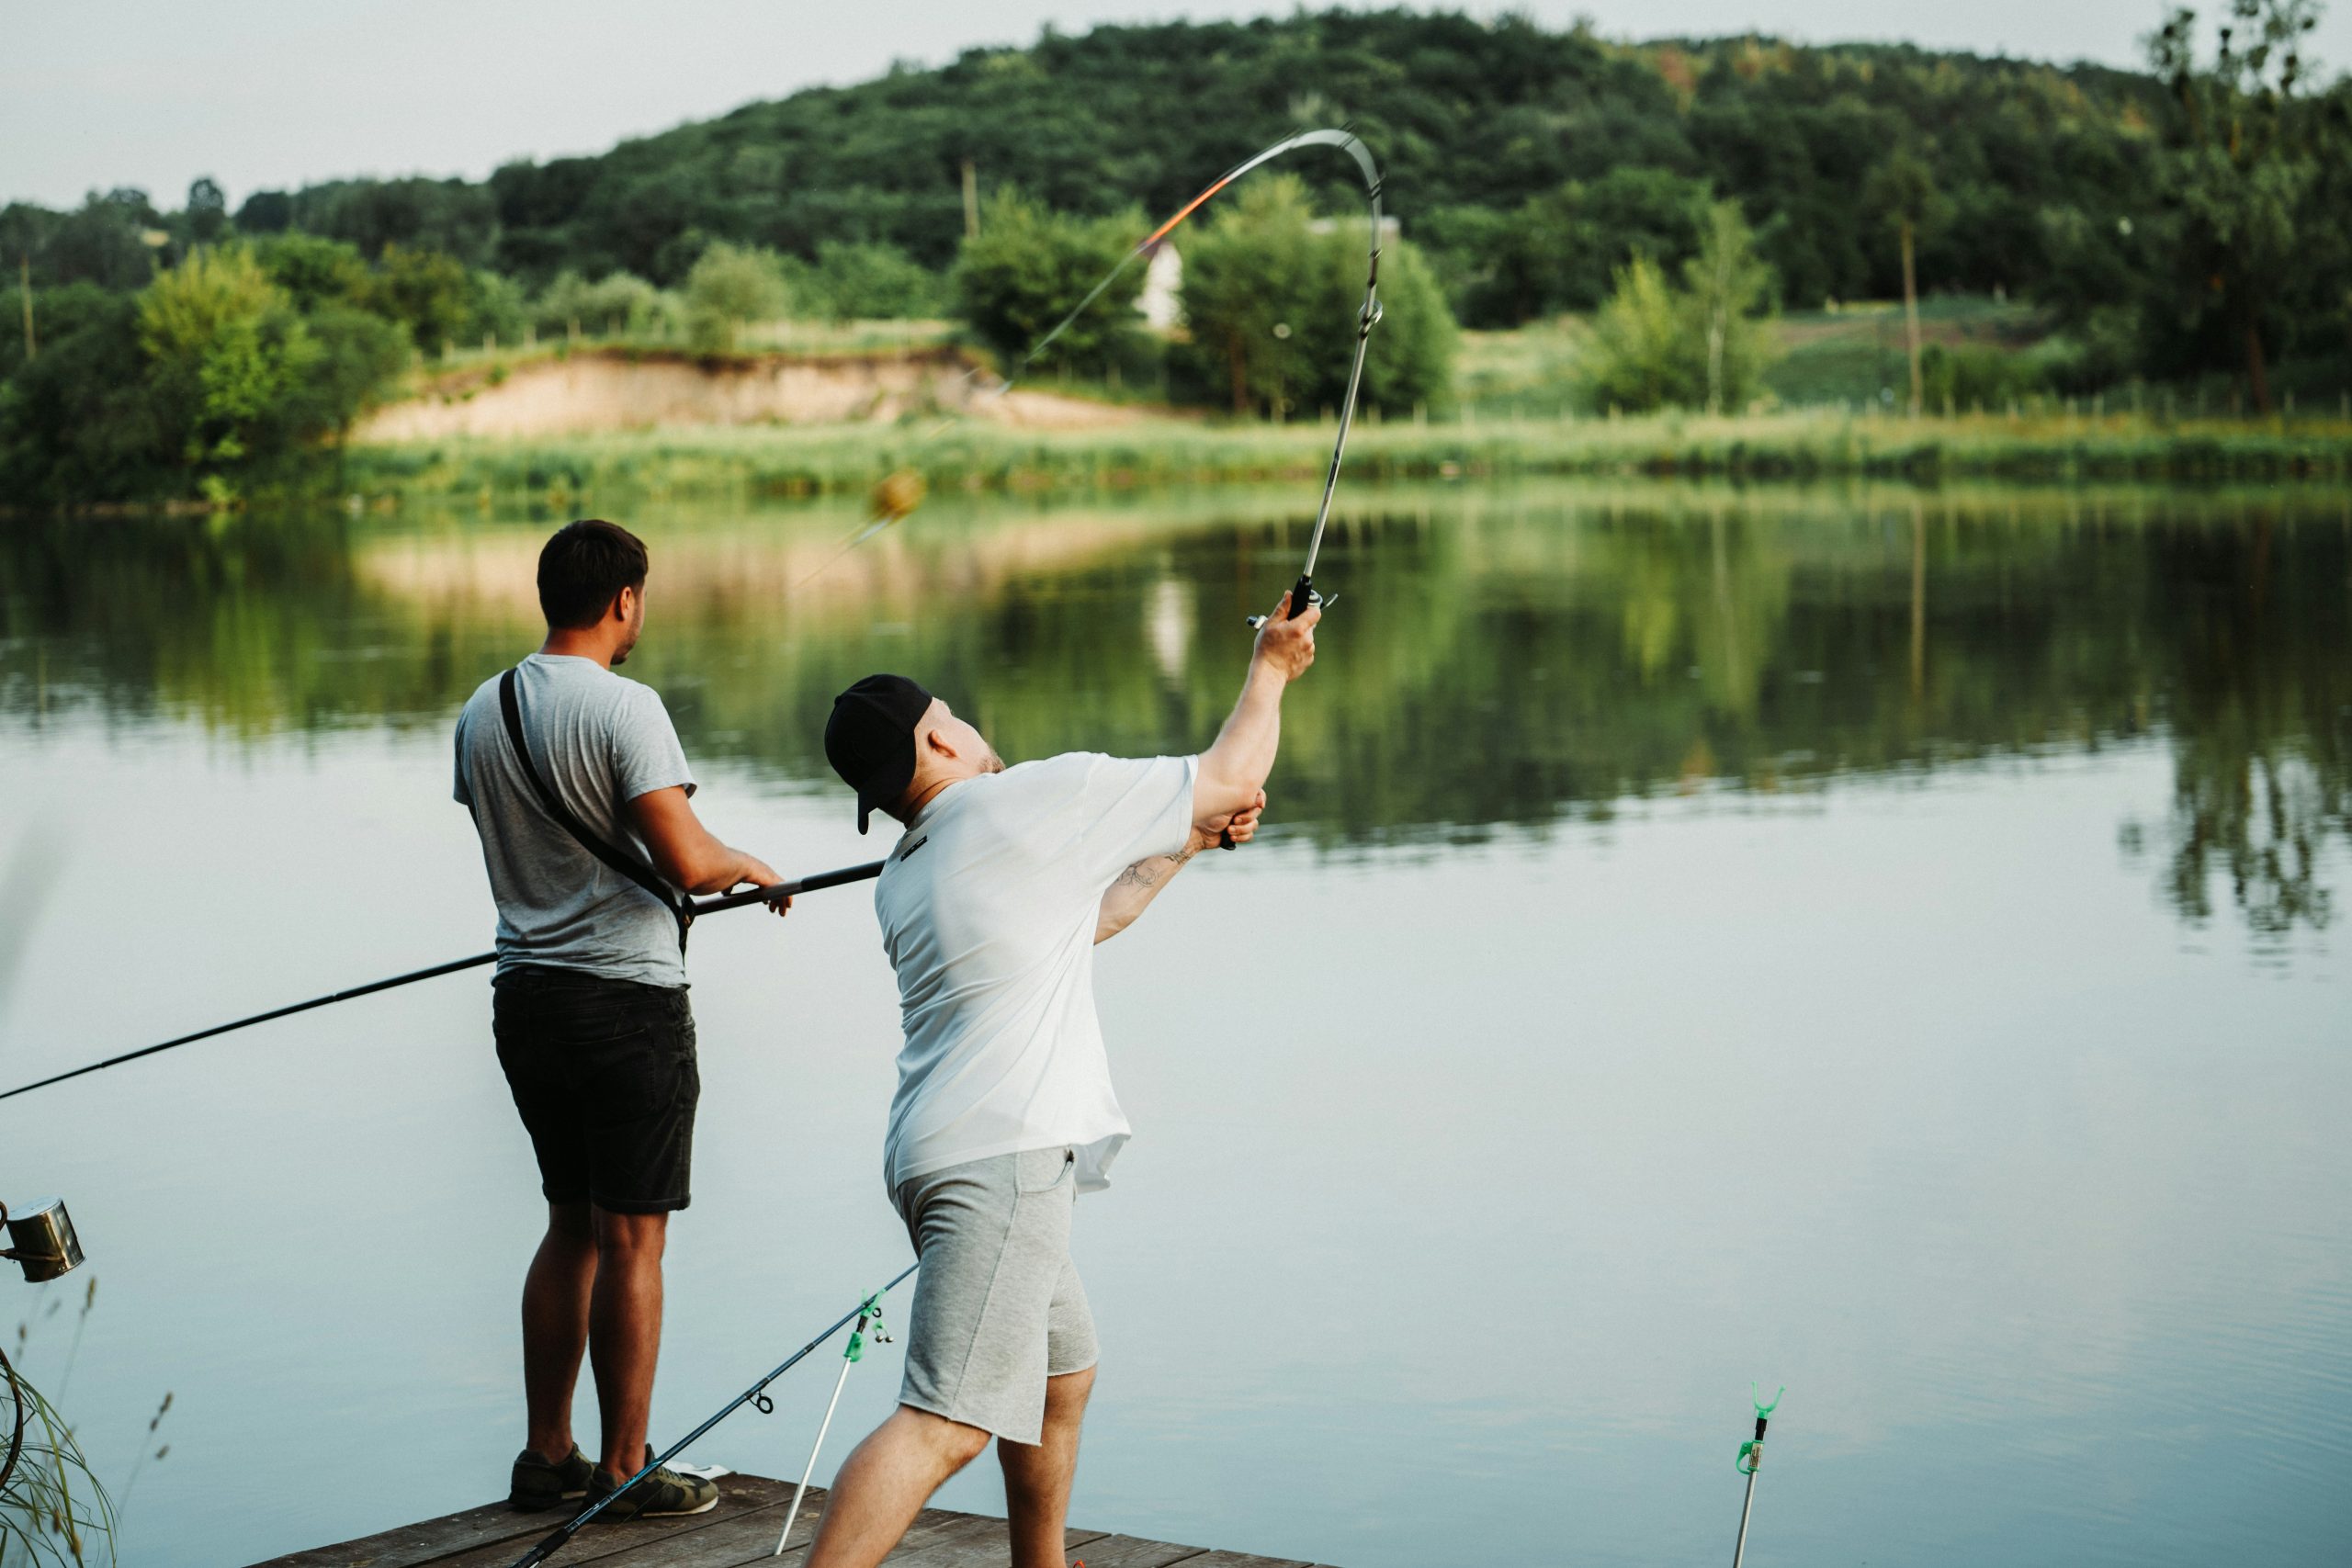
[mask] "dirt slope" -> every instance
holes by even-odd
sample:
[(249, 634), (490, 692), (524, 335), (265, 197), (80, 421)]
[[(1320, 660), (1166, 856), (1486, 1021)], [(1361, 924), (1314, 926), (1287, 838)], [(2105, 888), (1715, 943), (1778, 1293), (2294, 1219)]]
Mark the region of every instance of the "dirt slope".
[(529, 437), (665, 427), (891, 421), (911, 411), (960, 412), (1017, 426), (1048, 429), (1087, 428), (1134, 423), (1142, 412), (1026, 389), (993, 396), (962, 356), (950, 349), (887, 356), (765, 356), (705, 360), (683, 355), (597, 350), (507, 367), (503, 377), (485, 367), (435, 377), (417, 395), (374, 412), (354, 433), (361, 442), (391, 442), (458, 436)]

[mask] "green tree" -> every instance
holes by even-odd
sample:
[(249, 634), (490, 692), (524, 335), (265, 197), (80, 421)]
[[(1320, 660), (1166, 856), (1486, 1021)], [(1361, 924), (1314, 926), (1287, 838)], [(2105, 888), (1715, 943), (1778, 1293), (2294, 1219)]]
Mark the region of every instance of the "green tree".
[(520, 341), (530, 312), (530, 299), (520, 282), (486, 268), (469, 270), (464, 341), (469, 344), (486, 340), (512, 344)]
[(386, 246), (366, 291), (365, 304), (376, 312), (406, 326), (416, 349), (437, 358), (446, 344), (464, 339), (472, 321), (476, 283), (466, 266), (452, 254), (394, 243)]
[[(1009, 186), (993, 193), (984, 204), (979, 235), (965, 243), (952, 274), (957, 313), (1010, 374), (1020, 357), (1086, 298), (1087, 292), (1128, 254), (1143, 222), (1132, 212), (1107, 219), (1083, 219), (1058, 214)], [(1044, 355), (1043, 363), (1099, 368), (1120, 360), (1138, 333), (1134, 304), (1142, 284), (1143, 267), (1134, 266), (1091, 301)]]
[(214, 493), (225, 493), (224, 470), (275, 447), (285, 437), (284, 406), (315, 365), (322, 352), (287, 295), (243, 249), (213, 248), (195, 253), (153, 282), (139, 297), (139, 339), (149, 360), (164, 430), (184, 463), (199, 472)]
[[(1317, 220), (1302, 180), (1286, 175), (1265, 177), (1243, 188), (1192, 237), (1184, 253), (1182, 298), (1189, 340), (1180, 346), (1179, 363), (1238, 413), (1259, 409), (1271, 417), (1335, 411), (1343, 398), (1356, 342), (1367, 258), (1364, 222), (1354, 212), (1332, 220)], [(1392, 239), (1384, 245), (1380, 276), (1384, 318), (1370, 339), (1361, 395), (1365, 406), (1401, 411), (1442, 403), (1449, 398), (1457, 333), (1442, 288), (1417, 249)]]
[(1277, 420), (1300, 403), (1313, 410), (1317, 366), (1314, 342), (1305, 332), (1331, 295), (1304, 185), (1295, 176), (1273, 176), (1246, 186), (1231, 197), (1229, 206), (1195, 230), (1183, 252), (1182, 299), (1189, 339), (1182, 355), (1208, 385), (1220, 387), (1236, 415), (1258, 410)]
[(1591, 345), (1578, 364), (1588, 399), (1596, 409), (1644, 412), (1671, 404), (1689, 406), (1703, 395), (1704, 386), (1685, 335), (1688, 315), (1660, 266), (1645, 255), (1638, 255), (1617, 271), (1615, 290), (1595, 316)]
[(948, 308), (945, 280), (897, 245), (879, 243), (847, 243), (829, 240), (819, 243), (814, 263), (787, 258), (786, 269), (796, 295), (813, 311), (837, 322), (857, 320), (897, 320), (938, 316)]
[(185, 224), (188, 239), (195, 244), (213, 244), (225, 236), (229, 229), (226, 197), (221, 186), (209, 176), (200, 176), (190, 184), (184, 210)]
[[(1450, 406), (1460, 335), (1441, 282), (1417, 246), (1393, 238), (1384, 248), (1380, 271), (1381, 321), (1370, 338), (1361, 397), (1366, 406), (1392, 413)], [(1312, 383), (1316, 407), (1335, 409), (1344, 391), (1348, 358), (1352, 350), (1366, 263), (1363, 225), (1351, 220), (1324, 238), (1326, 281), (1324, 296), (1306, 334), (1309, 344), (1317, 346), (1321, 375)]]
[(407, 364), (411, 351), (410, 337), (400, 324), (345, 302), (329, 301), (305, 315), (304, 323), (318, 348), (288, 391), (283, 408), (288, 435), (297, 442), (326, 437), (343, 439), (359, 415), (382, 400)]
[(0, 389), (0, 491), (18, 504), (131, 501), (152, 493), (173, 459), (150, 381), (151, 367), (141, 346), (135, 297), (84, 283), (41, 292), (44, 331), (38, 357), (16, 365)]
[(1950, 205), (1937, 186), (1935, 175), (1928, 161), (1912, 148), (1898, 148), (1873, 170), (1862, 194), (1863, 206), (1878, 214), (1897, 237), (1900, 255), (1909, 378), (1909, 413), (1916, 418), (1922, 412), (1924, 398), (1917, 301), (1916, 252), (1922, 233), (1941, 225)]
[(2168, 91), (2171, 111), (2160, 175), (2162, 193), (2185, 229), (2177, 309), (2188, 319), (2210, 321), (2237, 344), (2247, 393), (2256, 410), (2267, 412), (2271, 403), (2267, 341), (2285, 333), (2277, 306), (2298, 268), (2299, 234), (2319, 216), (2308, 210), (2322, 173), (2312, 120), (2298, 96), (2304, 83), (2303, 41), (2320, 19), (2319, 0), (2230, 0), (2212, 59), (2199, 58), (2196, 12), (2177, 8), (2149, 41), (2151, 64)]
[(781, 318), (788, 306), (788, 296), (779, 261), (773, 251), (717, 242), (705, 250), (687, 275), (684, 290), (690, 342), (703, 352), (731, 352), (745, 323)]
[(349, 243), (296, 231), (266, 235), (246, 247), (262, 268), (306, 313), (330, 302), (355, 306), (370, 299), (370, 274), (357, 248)]
[(615, 272), (592, 283), (568, 268), (558, 276), (531, 305), (530, 316), (541, 332), (560, 335), (575, 331), (594, 333), (654, 333), (670, 326), (676, 302), (645, 280), (627, 272)]
[(1746, 403), (1775, 352), (1774, 339), (1756, 315), (1766, 306), (1773, 284), (1771, 268), (1756, 254), (1753, 234), (1734, 202), (1713, 203), (1700, 252), (1683, 265), (1686, 311), (1693, 321), (1703, 355), (1705, 406), (1711, 414)]
[(1594, 180), (1572, 182), (1524, 202), (1513, 212), (1493, 260), (1486, 294), (1472, 306), (1492, 324), (1511, 325), (1557, 311), (1592, 310), (1609, 294), (1614, 271), (1639, 254), (1672, 269), (1697, 252), (1706, 231), (1711, 196), (1706, 183), (1658, 168), (1615, 168)]

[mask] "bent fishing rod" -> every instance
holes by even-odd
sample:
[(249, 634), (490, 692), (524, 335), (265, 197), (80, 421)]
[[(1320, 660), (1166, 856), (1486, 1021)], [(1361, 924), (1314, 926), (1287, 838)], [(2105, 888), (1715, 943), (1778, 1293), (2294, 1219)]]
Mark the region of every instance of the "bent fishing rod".
[[(247, 1027), (492, 963), (498, 957), (494, 950), (358, 986), (218, 1025), (72, 1069), (0, 1093), (2, 1100)], [(686, 900), (691, 919), (878, 877), (885, 863), (878, 861), (698, 900)]]
[[(1383, 224), (1384, 177), (1368, 146), (1350, 130), (1323, 129), (1297, 133), (1270, 146), (1226, 171), (1139, 242), (1088, 291), (1069, 312), (1033, 343), (985, 395), (999, 399), (1008, 394), (1052, 344), (1071, 328), (1136, 261), (1150, 256), (1174, 230), (1227, 187), (1264, 165), (1303, 148), (1331, 147), (1350, 154), (1363, 178), (1368, 204), (1369, 233), (1365, 293), (1359, 310), (1352, 362), (1339, 412), (1334, 446), (1304, 566), (1289, 597), (1289, 615), (1303, 614), (1309, 604), (1328, 602), (1315, 592), (1313, 578), (1359, 400), (1370, 335), (1384, 315), (1377, 290)], [(887, 477), (875, 491), (873, 519), (791, 589), (796, 592), (853, 550), (912, 513), (923, 492), (921, 478), (903, 468)], [(917, 446), (935, 438), (954, 423), (943, 420)], [(1258, 626), (1264, 617), (1252, 616), (1249, 624)]]
[(1325, 129), (1298, 133), (1267, 148), (1227, 171), (1141, 241), (1061, 321), (1039, 339), (1014, 367), (1000, 393), (1084, 313), (1133, 262), (1153, 253), (1170, 232), (1217, 194), (1250, 173), (1298, 149), (1328, 146), (1345, 152), (1354, 160), (1363, 181), (1368, 203), (1369, 234), (1366, 287), (1358, 315), (1356, 344), (1344, 395), (1340, 407), (1334, 446), (1303, 568), (1288, 599), (1288, 615), (1295, 617), (1320, 600), (1312, 583), (1359, 398), (1370, 335), (1384, 315), (1377, 290), (1383, 225), (1383, 176), (1367, 145), (1350, 130)]
[(514, 1564), (514, 1568), (533, 1568), (560, 1549), (583, 1527), (646, 1477), (653, 1473), (747, 1403), (755, 1404), (765, 1415), (775, 1408), (765, 1394), (767, 1386), (821, 1346), (845, 1325), (878, 1311), (879, 1299), (913, 1274), (921, 1264), (910, 1263), (906, 1269), (721, 1407), (663, 1453), (650, 1458), (640, 1471), (545, 1537)]

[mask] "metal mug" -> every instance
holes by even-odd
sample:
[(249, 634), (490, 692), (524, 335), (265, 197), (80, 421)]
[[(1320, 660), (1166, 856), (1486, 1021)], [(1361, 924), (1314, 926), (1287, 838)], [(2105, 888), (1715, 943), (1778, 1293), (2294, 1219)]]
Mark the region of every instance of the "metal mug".
[(56, 1279), (82, 1264), (85, 1258), (73, 1224), (62, 1199), (51, 1198), (36, 1202), (28, 1213), (13, 1213), (0, 1204), (0, 1217), (5, 1217), (10, 1246), (1, 1256), (17, 1260), (28, 1281), (38, 1282)]

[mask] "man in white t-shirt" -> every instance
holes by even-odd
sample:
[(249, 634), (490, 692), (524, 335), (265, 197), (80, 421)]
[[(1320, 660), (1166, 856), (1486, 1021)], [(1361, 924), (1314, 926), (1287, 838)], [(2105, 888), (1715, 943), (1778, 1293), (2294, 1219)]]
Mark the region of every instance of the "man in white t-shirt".
[(886, 1150), (886, 1180), (921, 1258), (899, 1406), (842, 1466), (807, 1568), (868, 1568), (883, 1561), (935, 1489), (996, 1438), (1006, 1484), (1014, 1568), (1064, 1568), (1064, 1521), (1097, 1354), (1094, 1325), (1068, 1247), (1074, 1195), (1099, 1188), (1130, 1129), (1112, 1089), (1092, 988), (1091, 948), (1126, 927), (1199, 850), (1252, 836), (1278, 743), (1283, 690), (1313, 662), (1316, 607), (1291, 620), (1286, 600), (1261, 626), (1240, 698), (1212, 748), (1197, 757), (1130, 760), (1076, 752), (1008, 768), (970, 724), (904, 676), (870, 676), (839, 696), (825, 736), (829, 761), (858, 794), (860, 831), (876, 808), (905, 824), (876, 886), (876, 907), (900, 991), (904, 1041)]

